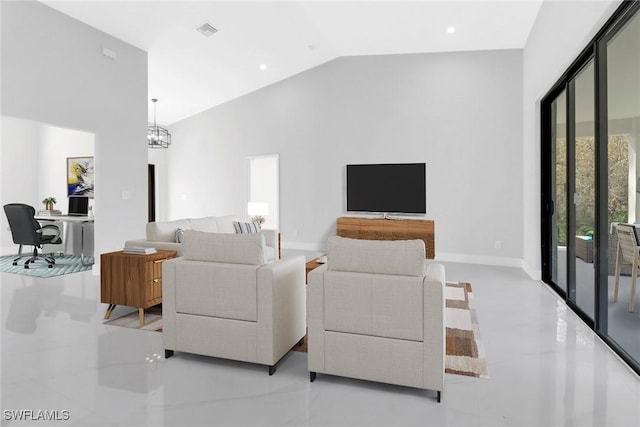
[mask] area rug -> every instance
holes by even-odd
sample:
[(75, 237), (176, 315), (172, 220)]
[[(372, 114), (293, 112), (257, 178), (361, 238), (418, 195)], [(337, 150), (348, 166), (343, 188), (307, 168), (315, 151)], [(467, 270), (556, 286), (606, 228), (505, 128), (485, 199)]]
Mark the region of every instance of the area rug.
[(445, 373), (484, 378), (489, 378), (486, 355), (481, 340), (477, 315), (473, 301), (472, 284), (463, 282), (456, 283), (448, 282), (445, 288), (446, 307), (445, 311), (446, 339)]
[(0, 256), (0, 272), (25, 275), (30, 276), (44, 278), (52, 277), (90, 270), (94, 261), (93, 257), (85, 257), (85, 263), (90, 265), (83, 265), (80, 256), (70, 255), (55, 256), (56, 263), (52, 268), (48, 268), (48, 264), (44, 260), (40, 260), (33, 264), (29, 264), (29, 268), (25, 269), (23, 265), (27, 258), (23, 257), (16, 266), (11, 265), (17, 255)]
[(140, 325), (139, 321), (138, 310), (135, 311), (116, 318), (105, 321), (104, 324), (114, 326), (118, 326), (149, 331), (162, 332), (162, 310), (161, 305), (158, 305), (145, 309), (144, 321), (144, 325)]

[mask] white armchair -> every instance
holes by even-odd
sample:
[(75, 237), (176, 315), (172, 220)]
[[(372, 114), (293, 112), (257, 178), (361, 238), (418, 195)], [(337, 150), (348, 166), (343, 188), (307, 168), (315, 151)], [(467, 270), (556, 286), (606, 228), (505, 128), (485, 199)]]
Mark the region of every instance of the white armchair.
[(326, 264), (310, 272), (307, 299), (308, 349), (308, 364), (311, 382), (315, 380), (317, 373), (323, 373), (433, 390), (437, 391), (438, 403), (444, 387), (445, 351), (444, 291), (445, 281), (444, 266), (437, 264), (425, 265), (425, 246), (422, 240), (392, 241), (376, 241), (349, 239), (335, 236), (328, 239)]
[(305, 262), (303, 256), (280, 259), (267, 265), (265, 258), (265, 237), (261, 234), (229, 234), (197, 232), (188, 230), (184, 232), (182, 257), (163, 262), (163, 337), (166, 357), (170, 357), (175, 351), (179, 351), (261, 364), (269, 366), (269, 375), (275, 372), (277, 362), (297, 343), (301, 343), (306, 332), (305, 311)]

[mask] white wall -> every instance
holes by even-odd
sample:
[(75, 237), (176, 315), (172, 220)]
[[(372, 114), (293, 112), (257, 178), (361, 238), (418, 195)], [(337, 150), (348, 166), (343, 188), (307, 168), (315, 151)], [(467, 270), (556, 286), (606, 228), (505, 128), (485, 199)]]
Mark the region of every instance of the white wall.
[(540, 175), (540, 101), (612, 14), (621, 2), (617, 1), (574, 1), (570, 2), (544, 1), (524, 50), (523, 68), (523, 94), (524, 116), (523, 123), (524, 211), (524, 269), (531, 276), (537, 279), (541, 278)]
[[(283, 246), (319, 250), (334, 231), (336, 218), (344, 214), (344, 167), (349, 163), (398, 162), (427, 162), (427, 217), (436, 220), (436, 258), (519, 266), (523, 256), (522, 223), (522, 52), (518, 50), (498, 51), (350, 57), (340, 58), (172, 125), (173, 142), (169, 159), (168, 202), (170, 219), (245, 212), (247, 180), (244, 163), (247, 156), (280, 153), (280, 218)], [(495, 241), (501, 242), (501, 248), (495, 248)]]
[[(0, 172), (1, 194), (2, 206), (6, 203), (26, 203), (32, 205), (36, 210), (45, 208), (41, 201), (46, 197), (55, 197), (57, 201), (55, 208), (66, 214), (68, 205), (66, 182), (66, 165), (67, 157), (94, 156), (94, 134), (56, 127), (36, 122), (8, 117), (1, 117), (0, 150), (2, 154), (2, 168)], [(10, 233), (2, 233), (0, 249), (2, 254), (15, 253), (17, 248), (12, 241)], [(7, 221), (2, 213), (2, 225)]]
[[(95, 233), (97, 254), (121, 248), (125, 240), (143, 234), (146, 220), (147, 187), (146, 170), (147, 158), (146, 137), (147, 115), (147, 53), (97, 30), (37, 2), (25, 1), (21, 2), (1, 2), (1, 67), (2, 115), (25, 119), (93, 133), (96, 137), (95, 148)], [(117, 52), (117, 60), (111, 60), (101, 54), (103, 46)], [(21, 158), (6, 157), (2, 152), (2, 165), (19, 162)]]

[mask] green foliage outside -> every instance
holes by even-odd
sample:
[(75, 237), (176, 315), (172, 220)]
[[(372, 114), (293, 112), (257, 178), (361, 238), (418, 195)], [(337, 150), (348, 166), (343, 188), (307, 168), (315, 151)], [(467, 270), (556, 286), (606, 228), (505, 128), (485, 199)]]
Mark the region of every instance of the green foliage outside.
[[(595, 230), (595, 186), (596, 180), (595, 169), (595, 137), (581, 137), (576, 139), (576, 190), (576, 235), (586, 235), (593, 234)], [(629, 149), (628, 140), (626, 135), (609, 136), (608, 145), (608, 222), (628, 222), (628, 209)], [(567, 246), (567, 201), (566, 180), (567, 175), (566, 152), (566, 140), (559, 138), (556, 142), (556, 210), (558, 233), (558, 245)]]

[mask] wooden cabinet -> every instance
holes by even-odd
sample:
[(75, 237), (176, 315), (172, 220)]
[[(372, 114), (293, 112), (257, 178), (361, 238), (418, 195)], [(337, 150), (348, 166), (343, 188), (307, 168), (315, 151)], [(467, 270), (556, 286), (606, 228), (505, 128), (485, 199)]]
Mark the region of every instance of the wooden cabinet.
[(110, 304), (104, 319), (108, 319), (116, 305), (122, 305), (135, 307), (139, 308), (140, 324), (144, 324), (144, 309), (162, 303), (162, 264), (165, 260), (176, 257), (176, 251), (159, 250), (154, 254), (129, 254), (122, 251), (101, 254), (101, 303)]
[(370, 218), (346, 217), (339, 217), (337, 220), (337, 235), (343, 237), (372, 240), (405, 240), (420, 239), (425, 242), (426, 252), (426, 258), (431, 259), (435, 259), (435, 224), (433, 220), (406, 219)]

